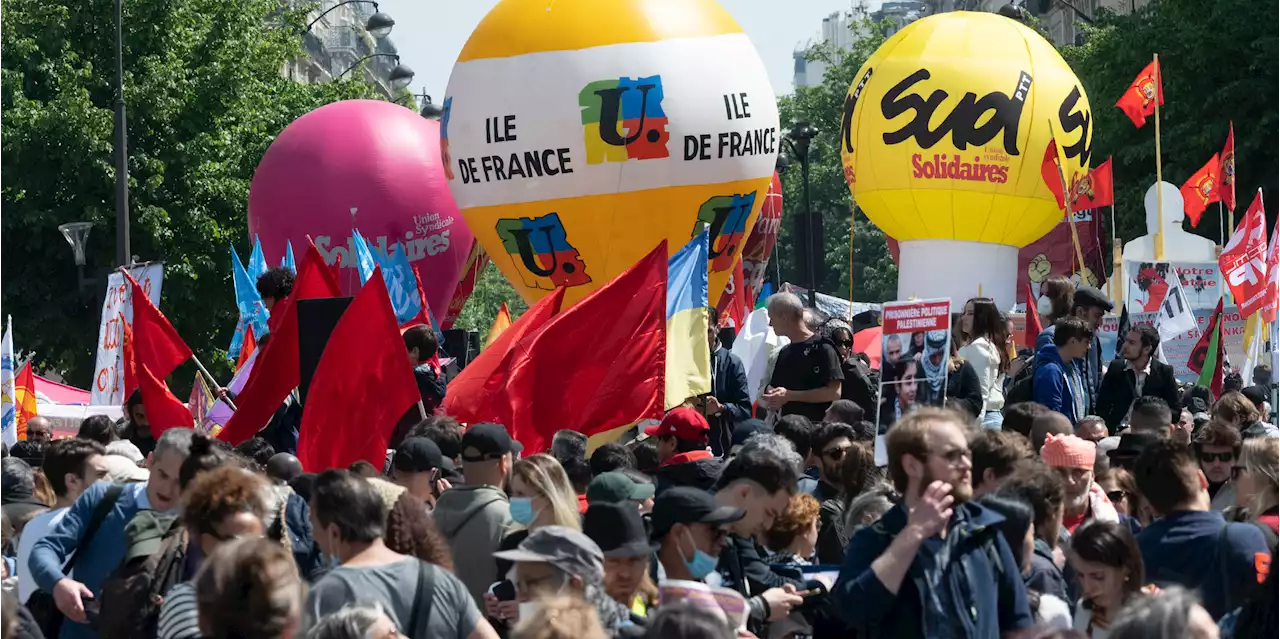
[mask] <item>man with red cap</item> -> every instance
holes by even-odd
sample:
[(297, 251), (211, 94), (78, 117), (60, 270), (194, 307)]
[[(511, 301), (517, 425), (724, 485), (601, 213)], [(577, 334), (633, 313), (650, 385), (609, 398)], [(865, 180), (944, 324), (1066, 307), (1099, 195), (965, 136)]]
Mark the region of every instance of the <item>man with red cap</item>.
[(686, 407), (680, 407), (669, 411), (659, 425), (648, 427), (645, 432), (647, 436), (656, 438), (660, 465), (654, 475), (657, 494), (661, 494), (665, 489), (676, 486), (687, 486), (707, 490), (712, 488), (720, 473), (722, 461), (714, 457), (708, 448), (710, 427), (705, 417), (696, 410)]
[(1118, 514), (1102, 489), (1094, 479), (1094, 465), (1096, 457), (1096, 445), (1092, 442), (1073, 435), (1061, 435), (1049, 434), (1040, 452), (1043, 462), (1062, 476), (1064, 488), (1063, 526), (1072, 533), (1083, 523), (1090, 520), (1118, 521)]

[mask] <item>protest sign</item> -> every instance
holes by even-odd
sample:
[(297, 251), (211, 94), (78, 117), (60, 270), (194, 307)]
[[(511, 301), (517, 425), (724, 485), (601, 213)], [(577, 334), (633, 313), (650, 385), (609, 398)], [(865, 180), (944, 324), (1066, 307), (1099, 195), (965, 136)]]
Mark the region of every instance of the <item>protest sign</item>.
[[(897, 420), (921, 405), (940, 405), (944, 403), (950, 351), (950, 300), (945, 299), (885, 303), (883, 307), (881, 374), (878, 405), (878, 430), (881, 435)], [(878, 436), (876, 448), (877, 463), (879, 464), (883, 447), (882, 438)]]
[[(91, 396), (90, 403), (94, 405), (121, 406), (126, 399), (123, 395), (122, 341), (123, 331), (120, 321), (121, 317), (131, 324), (133, 320), (133, 307), (129, 294), (129, 283), (119, 271), (114, 271), (108, 277), (98, 336), (96, 365), (90, 390)], [(154, 305), (159, 307), (164, 263), (155, 262), (131, 267), (128, 272), (138, 282)]]
[(1175, 274), (1192, 309), (1202, 309), (1213, 310), (1222, 294), (1221, 277), (1218, 264), (1210, 262), (1147, 262), (1127, 261), (1124, 266), (1127, 277), (1126, 303), (1130, 313), (1141, 312), (1153, 312), (1162, 304), (1169, 289), (1170, 278)]
[[(1200, 336), (1207, 328), (1214, 309), (1197, 309), (1193, 311), (1196, 325), (1194, 329), (1174, 335), (1160, 344), (1164, 360), (1173, 367), (1175, 376), (1180, 382), (1195, 382), (1200, 376), (1188, 368), (1187, 361)], [(1239, 314), (1237, 307), (1229, 306), (1224, 309), (1224, 322), (1222, 334), (1225, 352), (1230, 363), (1235, 366), (1242, 366), (1245, 360), (1244, 330), (1245, 318)], [(1115, 315), (1105, 316), (1097, 333), (1104, 361), (1117, 357), (1116, 346), (1118, 340), (1122, 339), (1118, 334), (1118, 320)], [(1131, 313), (1129, 317), (1131, 326), (1146, 325), (1157, 325), (1158, 313)]]

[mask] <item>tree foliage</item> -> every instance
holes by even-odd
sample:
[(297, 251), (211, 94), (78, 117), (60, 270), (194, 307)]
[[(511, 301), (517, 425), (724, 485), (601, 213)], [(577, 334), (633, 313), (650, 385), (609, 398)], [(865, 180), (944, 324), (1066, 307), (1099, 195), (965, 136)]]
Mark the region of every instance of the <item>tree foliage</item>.
[[(247, 197), (254, 169), (273, 138), (297, 117), (334, 100), (374, 96), (373, 88), (358, 79), (305, 87), (280, 75), (287, 61), (300, 55), (306, 9), (282, 12), (276, 0), (131, 0), (124, 3), (124, 96), (127, 107), (132, 254), (167, 263), (161, 308), (202, 360), (221, 374), (227, 371), (224, 349), (237, 322), (227, 245), (234, 242), (242, 256), (248, 256)], [(15, 332), (24, 348), (36, 352), (36, 365), (64, 371), (70, 382), (86, 387), (92, 370), (104, 279), (115, 260), (113, 113), (115, 79), (114, 8), (112, 0), (4, 0), (1, 45), (5, 53), (0, 78), (3, 233), (4, 308), (14, 316)], [(88, 243), (87, 271), (96, 281), (80, 293), (71, 253), (56, 227), (71, 220), (94, 223)]]
[[(1277, 182), (1277, 96), (1278, 71), (1277, 2), (1161, 0), (1132, 15), (1103, 14), (1094, 26), (1086, 27), (1084, 45), (1064, 47), (1063, 54), (1085, 87), (1095, 117), (1093, 159), (1095, 166), (1113, 156), (1116, 185), (1116, 222), (1122, 242), (1146, 234), (1143, 196), (1155, 180), (1155, 135), (1153, 122), (1138, 130), (1113, 103), (1158, 52), (1166, 104), (1161, 110), (1161, 150), (1164, 181), (1179, 186), (1223, 148), (1230, 120), (1235, 126), (1238, 221), (1258, 187), (1262, 187), (1274, 220)], [(1221, 229), (1215, 204), (1209, 207), (1197, 228), (1188, 230), (1218, 241)]]
[[(805, 53), (808, 60), (821, 60), (827, 64), (822, 84), (814, 87), (797, 87), (794, 94), (779, 98), (780, 120), (785, 133), (794, 122), (808, 122), (819, 131), (810, 146), (810, 192), (812, 211), (821, 218), (822, 259), (818, 266), (818, 290), (847, 299), (852, 276), (854, 301), (877, 302), (894, 299), (897, 285), (897, 269), (889, 255), (884, 234), (858, 209), (853, 216), (853, 264), (851, 270), (849, 232), (853, 202), (842, 170), (839, 139), (845, 96), (857, 71), (884, 41), (890, 25), (866, 19), (850, 26), (861, 35), (850, 50), (838, 51), (826, 44), (817, 45)], [(784, 217), (773, 259), (779, 262), (770, 271), (770, 278), (778, 268), (784, 281), (806, 286), (805, 265), (800, 262), (798, 248), (804, 239), (797, 237), (797, 218), (805, 213), (801, 164), (794, 160), (782, 178), (784, 199)]]
[(513, 320), (527, 309), (527, 305), (498, 268), (490, 261), (481, 272), (474, 290), (455, 323), (455, 328), (479, 332), (482, 338), (487, 335), (502, 303), (506, 303)]

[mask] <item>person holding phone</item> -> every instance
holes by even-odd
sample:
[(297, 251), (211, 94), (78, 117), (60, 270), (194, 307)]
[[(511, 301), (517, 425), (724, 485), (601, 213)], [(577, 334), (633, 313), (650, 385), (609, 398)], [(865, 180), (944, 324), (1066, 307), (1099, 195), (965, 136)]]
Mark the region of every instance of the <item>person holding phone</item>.
[(452, 470), (452, 462), (446, 459), (435, 442), (424, 437), (409, 437), (397, 448), (393, 457), (391, 478), (393, 482), (405, 488), (409, 494), (422, 501), (430, 509), (434, 509), (436, 500), (443, 491), (451, 487), (447, 479), (442, 478), (443, 472)]

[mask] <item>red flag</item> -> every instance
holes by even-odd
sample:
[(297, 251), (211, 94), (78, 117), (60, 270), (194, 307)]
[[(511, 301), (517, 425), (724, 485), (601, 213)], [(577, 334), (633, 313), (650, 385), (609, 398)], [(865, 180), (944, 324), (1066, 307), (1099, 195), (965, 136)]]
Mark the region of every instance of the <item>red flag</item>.
[(508, 354), (521, 339), (541, 329), (546, 323), (560, 312), (565, 288), (559, 287), (527, 310), (492, 342), (453, 379), (448, 384), (443, 412), (464, 423), (495, 422), (504, 424), (508, 414), (499, 401), (505, 374), (504, 366)]
[(589, 436), (647, 418), (660, 418), (664, 411), (666, 348), (666, 295), (668, 271), (667, 244), (665, 240), (646, 257), (518, 343), (507, 358), (501, 390), (510, 415), (506, 424), (513, 436), (524, 444), (526, 452), (534, 453), (546, 450), (556, 430), (569, 429)]
[(345, 468), (355, 461), (365, 460), (376, 465), (384, 463), (387, 443), (399, 418), (421, 398), (380, 268), (376, 270), (357, 294), (334, 328), (315, 370), (302, 417), (297, 455), (305, 469), (315, 473), (332, 468)]
[(138, 383), (134, 365), (135, 358), (133, 346), (134, 338), (132, 328), (121, 312), (119, 318), (122, 329), (121, 346), (121, 365), (123, 369), (124, 396), (127, 400), (138, 387)]
[(1079, 211), (1114, 205), (1114, 194), (1112, 172), (1112, 161), (1109, 157), (1106, 162), (1093, 169), (1083, 178), (1075, 182), (1072, 186), (1072, 211)]
[(1225, 282), (1229, 286), (1241, 317), (1247, 317), (1262, 308), (1266, 301), (1268, 272), (1267, 265), (1267, 241), (1261, 188), (1245, 214), (1243, 223), (1233, 234), (1219, 257), (1219, 266)]
[[(142, 288), (126, 271), (122, 271), (131, 286), (131, 300), (133, 307), (133, 352), (135, 364), (146, 366), (152, 374), (161, 379), (165, 378), (179, 365), (193, 356), (192, 351), (165, 317), (152, 303)], [(134, 390), (126, 385), (125, 391), (126, 397)]]
[(720, 327), (732, 327), (737, 331), (743, 326), (745, 319), (745, 297), (746, 293), (742, 261), (738, 260), (734, 267), (732, 277), (728, 279), (725, 291), (717, 305), (717, 312), (719, 317)]
[(1062, 184), (1062, 174), (1059, 169), (1057, 147), (1055, 139), (1051, 138), (1048, 143), (1042, 160), (1041, 169), (1042, 180), (1054, 195), (1060, 209), (1065, 209)]
[(1029, 283), (1026, 284), (1026, 297), (1027, 301), (1026, 305), (1024, 337), (1024, 346), (1028, 348), (1035, 349), (1036, 341), (1039, 335), (1043, 330), (1041, 321), (1037, 310), (1036, 297), (1034, 296)]
[(298, 329), (295, 300), (334, 297), (340, 294), (339, 287), (315, 246), (311, 243), (300, 265), (293, 289), (290, 295), (277, 303), (272, 312), (270, 338), (260, 352), (242, 392), (236, 398), (237, 409), (217, 437), (234, 445), (249, 439), (266, 426), (281, 404), (300, 383)]
[(489, 259), (483, 248), (477, 241), (473, 240), (463, 270), (460, 280), (450, 301), (442, 317), (439, 318), (441, 330), (446, 330), (451, 328), (463, 309), (467, 301), (474, 290), (480, 274), (488, 263)]
[(1158, 63), (1153, 59), (1144, 69), (1124, 92), (1116, 104), (1131, 120), (1136, 127), (1140, 128), (1145, 125), (1147, 116), (1154, 114), (1156, 105), (1164, 106), (1164, 100), (1160, 69)]
[(1235, 152), (1233, 121), (1229, 126), (1229, 132), (1222, 151), (1219, 156), (1220, 163), (1218, 191), (1220, 200), (1228, 210), (1234, 211), (1236, 207), (1234, 150)]
[(249, 358), (257, 347), (257, 342), (253, 332), (252, 324), (246, 327), (240, 352), (238, 355), (235, 370), (239, 371), (240, 369)]
[(14, 403), (16, 419), (16, 437), (20, 440), (27, 440), (27, 424), (31, 418), (38, 416), (38, 403), (36, 397), (36, 387), (34, 371), (30, 360), (28, 360), (15, 378), (14, 385), (15, 392)]
[(1218, 154), (1214, 154), (1212, 158), (1183, 184), (1180, 190), (1184, 201), (1184, 211), (1190, 220), (1193, 227), (1197, 226), (1203, 212), (1211, 202), (1219, 201), (1219, 173), (1220, 163)]
[(1277, 318), (1277, 311), (1280, 306), (1280, 217), (1278, 217), (1272, 233), (1272, 237), (1267, 256), (1267, 291), (1264, 297), (1264, 303), (1260, 310), (1263, 322), (1274, 322)]
[(158, 439), (163, 432), (171, 428), (192, 428), (194, 420), (186, 405), (175, 396), (164, 381), (154, 376), (146, 365), (135, 362), (135, 369), (142, 397), (142, 403), (145, 408), (152, 436)]
[(1220, 298), (1215, 310), (1209, 321), (1208, 326), (1193, 349), (1187, 363), (1188, 369), (1200, 375), (1201, 381), (1206, 378), (1205, 372), (1206, 366), (1210, 367), (1208, 384), (1215, 398), (1221, 397), (1224, 378), (1224, 364), (1225, 356), (1221, 330), (1221, 325), (1223, 321), (1224, 299)]

